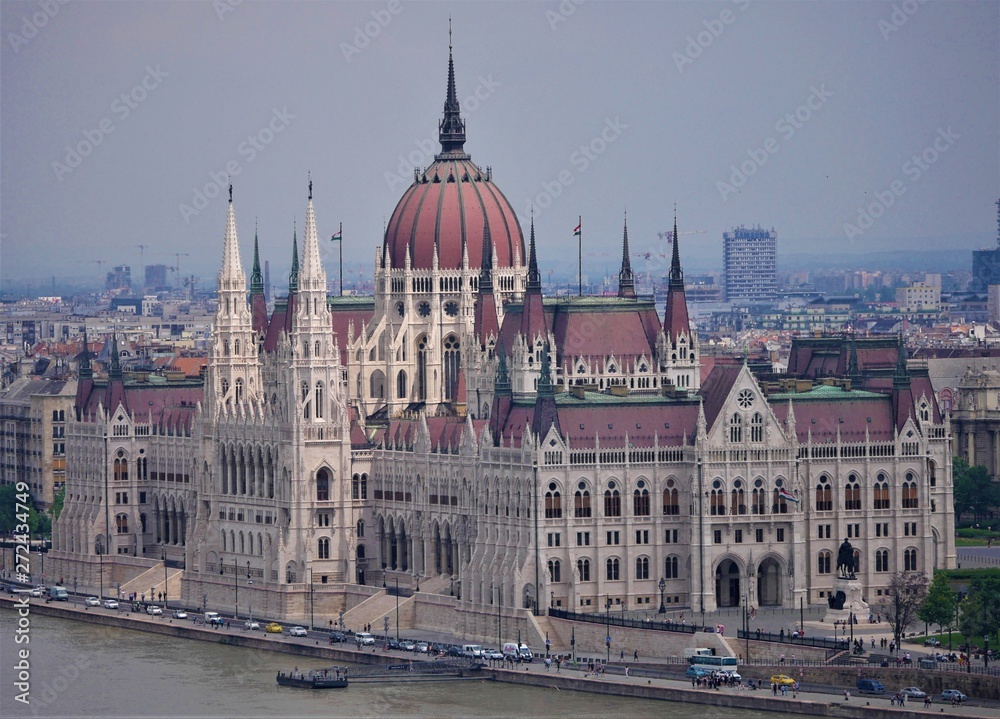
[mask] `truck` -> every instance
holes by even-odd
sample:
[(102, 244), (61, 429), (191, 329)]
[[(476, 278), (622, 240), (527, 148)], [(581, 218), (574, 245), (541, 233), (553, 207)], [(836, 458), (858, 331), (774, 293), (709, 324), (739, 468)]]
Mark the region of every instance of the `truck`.
[(67, 591), (64, 587), (56, 585), (49, 588), (48, 592), (50, 600), (63, 601), (68, 601), (69, 596)]

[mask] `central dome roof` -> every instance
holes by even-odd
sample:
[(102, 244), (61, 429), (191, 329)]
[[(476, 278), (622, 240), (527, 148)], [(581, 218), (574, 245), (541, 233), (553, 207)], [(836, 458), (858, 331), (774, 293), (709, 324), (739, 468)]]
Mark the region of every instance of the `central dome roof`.
[(398, 203), (387, 226), (384, 245), (393, 268), (404, 268), (408, 249), (413, 269), (432, 269), (435, 247), (440, 269), (458, 269), (462, 266), (463, 248), (467, 248), (470, 268), (476, 272), (482, 265), (482, 241), (484, 226), (488, 224), (497, 257), (494, 268), (513, 267), (516, 256), (523, 265), (525, 256), (523, 235), (516, 214), (507, 199), (493, 182), (490, 167), (484, 173), (464, 150), (465, 130), (455, 90), (453, 61), (449, 47), (448, 87), (443, 119), (438, 126), (442, 151), (431, 165), (418, 175)]

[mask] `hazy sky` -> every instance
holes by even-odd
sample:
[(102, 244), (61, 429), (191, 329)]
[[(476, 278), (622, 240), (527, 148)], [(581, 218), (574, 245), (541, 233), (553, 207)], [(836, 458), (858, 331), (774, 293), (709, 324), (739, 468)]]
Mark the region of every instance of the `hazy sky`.
[[(138, 266), (142, 244), (146, 263), (179, 264), (212, 285), (221, 259), (227, 166), (232, 173), (244, 264), (250, 263), (255, 217), (262, 250), (278, 286), (287, 272), (293, 219), (302, 224), (310, 170), (321, 238), (344, 225), (345, 261), (370, 276), (383, 225), (412, 178), (412, 167), (431, 163), (445, 94), (449, 14), (453, 17), (457, 86), (473, 161), (488, 166), (527, 228), (528, 207), (534, 202), (542, 270), (576, 257), (572, 229), (583, 214), (585, 251), (596, 262), (616, 264), (624, 209), (639, 270), (670, 249), (656, 234), (670, 227), (676, 202), (682, 231), (706, 231), (681, 237), (683, 259), (721, 267), (721, 233), (739, 223), (777, 228), (779, 253), (968, 248), (994, 245), (1000, 173), (1000, 2), (766, 2), (750, 0), (731, 2), (335, 2), (5, 2), (1, 4), (0, 113), (2, 171), (0, 281), (99, 276), (97, 260)], [(329, 276), (337, 272), (335, 245), (324, 244)]]

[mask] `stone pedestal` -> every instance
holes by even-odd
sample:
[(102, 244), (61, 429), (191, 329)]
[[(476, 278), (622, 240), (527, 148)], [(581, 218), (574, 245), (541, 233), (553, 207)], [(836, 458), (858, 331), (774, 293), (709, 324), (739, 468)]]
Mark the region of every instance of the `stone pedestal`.
[(834, 581), (832, 593), (835, 597), (838, 592), (843, 592), (845, 598), (843, 609), (837, 610), (828, 608), (824, 618), (824, 623), (831, 623), (835, 621), (848, 622), (852, 612), (858, 622), (866, 622), (870, 614), (870, 608), (863, 598), (863, 588), (861, 582), (857, 579), (845, 579), (838, 576)]

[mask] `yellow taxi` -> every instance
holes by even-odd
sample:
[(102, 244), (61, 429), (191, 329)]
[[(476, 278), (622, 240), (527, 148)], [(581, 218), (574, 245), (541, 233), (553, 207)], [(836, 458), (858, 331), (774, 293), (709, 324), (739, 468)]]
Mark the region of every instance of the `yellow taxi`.
[(787, 685), (788, 686), (794, 685), (797, 681), (793, 678), (783, 674), (776, 675), (772, 675), (770, 678), (770, 684), (776, 684), (779, 686)]
[(271, 622), (266, 625), (265, 629), (267, 633), (282, 633), (283, 629), (279, 623), (275, 622)]

